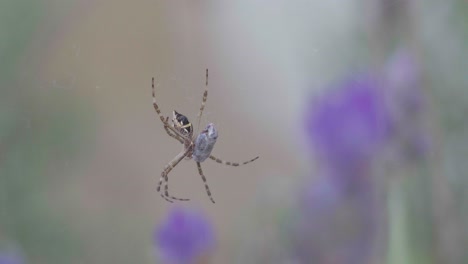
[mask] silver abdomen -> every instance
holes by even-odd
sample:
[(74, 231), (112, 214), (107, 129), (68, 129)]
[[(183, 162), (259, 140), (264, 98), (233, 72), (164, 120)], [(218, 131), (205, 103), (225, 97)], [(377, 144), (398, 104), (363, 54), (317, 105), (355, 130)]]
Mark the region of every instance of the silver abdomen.
[(216, 142), (218, 135), (217, 131), (212, 123), (210, 123), (198, 136), (195, 141), (195, 145), (193, 149), (193, 151), (192, 158), (197, 162), (202, 162), (207, 159), (210, 155)]

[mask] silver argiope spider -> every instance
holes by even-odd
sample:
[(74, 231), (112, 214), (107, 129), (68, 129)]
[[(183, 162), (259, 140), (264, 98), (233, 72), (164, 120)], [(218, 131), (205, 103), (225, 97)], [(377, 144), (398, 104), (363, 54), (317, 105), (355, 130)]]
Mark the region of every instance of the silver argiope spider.
[[(199, 173), (205, 185), (206, 191), (211, 201), (215, 203), (201, 167), (201, 162), (205, 161), (208, 157), (218, 163), (238, 167), (236, 166), (248, 164), (259, 158), (258, 156), (248, 161), (241, 163), (224, 161), (212, 155), (210, 155), (218, 136), (218, 132), (212, 123), (209, 123), (205, 129), (195, 138), (193, 132), (193, 126), (189, 121), (187, 117), (173, 110), (172, 127), (168, 121), (169, 117), (164, 117), (161, 113), (156, 101), (154, 82), (154, 78), (152, 78), (152, 87), (153, 105), (155, 110), (159, 116), (168, 135), (177, 140), (184, 145), (184, 149), (170, 162), (165, 167), (161, 175), (157, 189), (157, 190), (165, 200), (172, 203), (172, 200), (187, 201), (190, 199), (173, 197), (168, 194), (168, 173), (184, 158), (188, 160), (192, 159), (196, 162)], [(198, 118), (198, 128), (207, 98), (208, 76), (208, 69), (206, 69), (206, 85)], [(161, 187), (163, 179), (165, 183), (163, 194)]]

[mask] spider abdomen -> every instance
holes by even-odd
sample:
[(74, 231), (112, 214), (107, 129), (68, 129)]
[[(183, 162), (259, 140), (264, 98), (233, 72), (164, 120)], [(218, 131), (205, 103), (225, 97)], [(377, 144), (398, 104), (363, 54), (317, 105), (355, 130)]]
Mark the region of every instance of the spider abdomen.
[(195, 145), (193, 149), (193, 151), (192, 158), (197, 162), (202, 162), (207, 159), (210, 155), (213, 149), (217, 139), (218, 135), (217, 131), (214, 126), (214, 125), (210, 123), (198, 136), (195, 141)]

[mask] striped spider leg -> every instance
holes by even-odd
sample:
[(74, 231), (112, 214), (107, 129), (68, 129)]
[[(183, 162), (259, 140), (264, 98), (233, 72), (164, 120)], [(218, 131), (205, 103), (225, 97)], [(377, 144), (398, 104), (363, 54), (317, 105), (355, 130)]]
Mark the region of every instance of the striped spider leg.
[(217, 162), (218, 163), (230, 166), (232, 166), (236, 167), (241, 165), (245, 165), (254, 161), (260, 157), (258, 156), (256, 156), (256, 157), (252, 159), (241, 163), (235, 162), (231, 162), (222, 160), (212, 155), (211, 155), (208, 157), (212, 160)]
[(161, 196), (167, 201), (172, 203), (173, 201), (171, 200), (187, 201), (190, 199), (179, 198), (173, 197), (175, 196), (170, 196), (168, 192), (168, 176), (167, 176), (170, 172), (181, 160), (187, 156), (188, 152), (189, 151), (185, 150), (181, 152), (170, 162), (170, 163), (166, 165), (161, 175), (161, 177), (157, 190), (159, 192), (161, 187), (162, 181), (163, 178), (165, 181), (164, 191), (164, 195), (163, 195), (161, 190)]
[[(165, 168), (161, 174), (157, 190), (166, 201), (173, 202), (169, 199), (183, 201), (189, 201), (189, 199), (183, 198), (179, 198), (169, 195), (168, 190), (168, 178), (167, 176), (172, 169), (184, 158), (185, 158), (189, 152), (185, 151), (176, 156)], [(162, 114), (156, 102), (155, 90), (154, 83), (154, 78), (152, 78), (152, 88), (153, 102), (153, 106), (156, 112), (159, 116), (161, 121), (163, 124), (164, 128), (168, 135), (180, 141), (181, 139), (183, 144), (187, 139), (186, 137), (180, 134), (180, 130), (176, 130), (176, 128), (172, 126), (168, 123), (168, 117), (165, 118)], [(165, 190), (163, 193), (161, 190), (161, 186), (164, 179), (165, 181)], [(191, 137), (190, 133), (194, 133), (190, 130), (183, 131), (188, 133)]]
[[(212, 203), (215, 203), (206, 179), (200, 164), (208, 158), (212, 159), (218, 163), (236, 167), (250, 163), (259, 158), (258, 156), (248, 161), (242, 163), (225, 161), (215, 157), (211, 154), (218, 137), (218, 132), (212, 123), (208, 124), (204, 130), (195, 138), (193, 131), (193, 125), (189, 121), (187, 117), (173, 110), (172, 126), (168, 123), (169, 118), (162, 115), (156, 102), (154, 83), (154, 78), (152, 79), (153, 99), (153, 105), (163, 124), (165, 130), (168, 135), (184, 145), (184, 150), (175, 157), (170, 163), (165, 166), (160, 178), (157, 190), (166, 201), (173, 202), (172, 200), (187, 201), (190, 199), (183, 199), (170, 196), (168, 192), (168, 173), (183, 159), (192, 159), (196, 162), (199, 175), (200, 175), (205, 186), (206, 192)], [(208, 69), (206, 69), (206, 87), (203, 94), (202, 103), (199, 111), (197, 128), (199, 129), (200, 122), (207, 99), (208, 91)], [(162, 183), (164, 180), (164, 194), (161, 190)]]

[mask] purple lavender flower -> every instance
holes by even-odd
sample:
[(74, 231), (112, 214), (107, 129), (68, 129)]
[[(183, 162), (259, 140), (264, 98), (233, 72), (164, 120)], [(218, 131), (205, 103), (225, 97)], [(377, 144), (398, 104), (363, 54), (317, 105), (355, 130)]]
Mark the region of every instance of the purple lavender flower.
[(336, 87), (315, 100), (309, 107), (306, 118), (306, 126), (308, 138), (321, 163), (318, 179), (312, 183), (305, 184), (299, 199), (299, 212), (292, 243), (297, 256), (306, 263), (365, 263), (371, 251), (373, 233), (375, 224), (374, 213), (372, 177), (372, 164), (375, 158), (380, 155), (389, 142), (393, 133), (393, 120), (388, 108), (384, 93), (385, 84), (381, 78), (369, 74), (367, 75), (356, 75), (339, 83)]
[(21, 264), (25, 263), (22, 257), (19, 255), (13, 252), (0, 252), (0, 264)]
[(386, 84), (389, 90), (389, 95), (394, 103), (398, 104), (398, 109), (404, 112), (418, 112), (422, 109), (425, 102), (420, 84), (421, 80), (421, 75), (420, 70), (416, 62), (416, 58), (407, 51), (403, 50), (400, 50), (390, 57), (386, 65), (385, 71), (386, 79)]
[(320, 161), (325, 162), (329, 166), (347, 169), (351, 167), (362, 166), (381, 150), (391, 131), (391, 119), (387, 110), (382, 87), (376, 78), (369, 75), (358, 75), (342, 82), (336, 88), (329, 91), (310, 105), (306, 118), (306, 128), (312, 147), (318, 154)]
[(387, 92), (389, 104), (388, 104), (395, 122), (395, 132), (396, 142), (399, 144), (398, 153), (404, 162), (418, 160), (425, 157), (430, 147), (430, 133), (424, 115), (428, 107), (428, 103), (421, 85), (421, 73), (415, 57), (407, 51), (402, 49), (390, 58), (386, 66), (385, 72)]
[[(291, 245), (295, 257), (303, 263), (348, 263), (353, 264), (366, 263), (372, 248), (372, 240), (375, 222), (372, 206), (373, 205), (372, 190), (369, 185), (362, 185), (359, 192), (350, 193), (343, 190), (334, 179), (338, 177), (325, 172), (314, 182), (302, 185), (304, 189), (300, 192), (297, 217), (293, 221), (291, 231)], [(359, 178), (349, 172), (343, 171), (341, 177)]]
[(378, 223), (377, 218), (381, 212), (376, 200), (375, 183), (378, 176), (373, 167), (375, 159), (390, 150), (408, 160), (408, 152), (420, 153), (423, 148), (425, 136), (422, 119), (426, 103), (420, 84), (420, 76), (416, 61), (409, 53), (400, 51), (390, 59), (380, 75), (355, 75), (338, 83), (334, 89), (328, 89), (322, 96), (317, 98), (310, 104), (306, 114), (305, 123), (308, 140), (320, 163), (318, 175), (313, 183), (307, 182), (299, 193), (298, 213), (291, 226), (291, 245), (297, 259), (304, 263), (366, 263), (371, 252)]
[(208, 220), (202, 213), (177, 207), (172, 209), (167, 217), (155, 231), (154, 236), (154, 243), (164, 263), (184, 264), (195, 263), (201, 257), (213, 249), (215, 245), (215, 236), (213, 228), (211, 224)]

